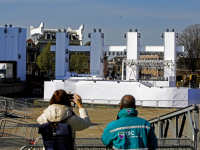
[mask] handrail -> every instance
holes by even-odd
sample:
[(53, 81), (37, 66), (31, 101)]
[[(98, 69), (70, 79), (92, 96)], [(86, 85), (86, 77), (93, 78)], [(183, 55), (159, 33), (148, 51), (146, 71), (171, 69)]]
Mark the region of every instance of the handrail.
[(186, 107), (185, 107), (181, 109), (168, 113), (164, 115), (162, 115), (158, 117), (156, 117), (147, 121), (149, 121), (151, 123), (155, 122), (159, 120), (164, 120), (171, 117), (183, 114), (184, 113), (188, 112), (189, 109), (189, 111), (198, 109), (198, 106), (196, 105), (191, 105)]

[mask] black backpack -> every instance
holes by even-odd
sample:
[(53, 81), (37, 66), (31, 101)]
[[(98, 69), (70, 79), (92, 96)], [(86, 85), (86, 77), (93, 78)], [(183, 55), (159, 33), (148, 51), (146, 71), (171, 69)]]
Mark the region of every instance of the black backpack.
[(39, 126), (38, 134), (42, 134), (43, 142), (45, 149), (46, 150), (73, 150), (73, 143), (71, 126), (68, 124), (64, 123), (65, 121), (73, 115), (74, 115), (74, 113), (72, 110), (72, 115), (65, 119), (59, 122), (50, 122), (40, 125)]

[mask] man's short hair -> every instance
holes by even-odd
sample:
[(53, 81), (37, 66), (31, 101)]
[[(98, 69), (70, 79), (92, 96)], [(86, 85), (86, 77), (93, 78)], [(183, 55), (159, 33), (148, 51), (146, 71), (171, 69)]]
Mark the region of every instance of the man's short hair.
[(135, 98), (131, 95), (126, 95), (122, 97), (121, 102), (122, 108), (135, 108), (136, 107), (135, 102)]

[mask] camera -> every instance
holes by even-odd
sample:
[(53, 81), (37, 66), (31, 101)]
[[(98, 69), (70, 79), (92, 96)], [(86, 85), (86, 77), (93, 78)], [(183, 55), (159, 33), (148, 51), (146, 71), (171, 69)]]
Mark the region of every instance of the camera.
[(71, 107), (75, 107), (75, 102), (71, 100), (75, 99), (74, 98), (74, 96), (73, 98), (74, 94), (68, 94), (69, 100), (70, 98)]

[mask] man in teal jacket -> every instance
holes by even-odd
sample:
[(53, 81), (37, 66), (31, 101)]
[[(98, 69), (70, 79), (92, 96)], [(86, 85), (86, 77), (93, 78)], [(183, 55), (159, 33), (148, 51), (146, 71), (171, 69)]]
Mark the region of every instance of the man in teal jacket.
[(129, 95), (125, 95), (122, 99), (120, 105), (120, 110), (117, 117), (117, 120), (110, 123), (108, 125), (104, 130), (102, 137), (102, 142), (107, 146), (113, 146), (114, 149), (119, 149), (144, 150), (153, 150), (157, 148), (157, 139), (155, 135), (154, 131), (149, 122), (144, 119), (137, 117), (138, 113), (135, 109), (135, 99), (133, 96)]

